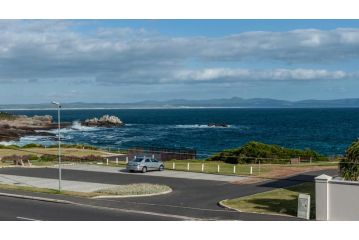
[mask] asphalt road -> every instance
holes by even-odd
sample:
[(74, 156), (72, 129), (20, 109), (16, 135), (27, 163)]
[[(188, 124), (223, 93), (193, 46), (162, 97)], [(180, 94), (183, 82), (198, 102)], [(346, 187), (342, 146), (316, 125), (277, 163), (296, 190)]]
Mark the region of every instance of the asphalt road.
[[(169, 186), (174, 190), (170, 194), (141, 198), (117, 199), (98, 199), (70, 198), (70, 200), (92, 205), (152, 212), (164, 214), (170, 214), (210, 220), (296, 220), (295, 218), (244, 213), (240, 213), (222, 208), (217, 205), (220, 200), (244, 196), (273, 189), (297, 184), (306, 181), (313, 181), (314, 177), (320, 175), (324, 171), (308, 173), (286, 179), (272, 180), (262, 183), (247, 185), (243, 185), (212, 181), (173, 178), (149, 176), (144, 174), (122, 174), (95, 172), (72, 170), (64, 170), (62, 178), (66, 180), (82, 181), (114, 184), (145, 183), (151, 183), (164, 184)], [(7, 174), (36, 177), (57, 178), (57, 169), (35, 168), (5, 168), (0, 170), (0, 173)], [(333, 170), (325, 173), (336, 174)]]
[(96, 221), (100, 220), (105, 221), (118, 221), (122, 220), (129, 221), (157, 221), (182, 220), (178, 218), (166, 216), (160, 216), (130, 212), (115, 210), (100, 209), (100, 208), (85, 207), (76, 205), (59, 203), (54, 203), (41, 201), (0, 196), (0, 220), (3, 221), (28, 220), (49, 221), (64, 221), (62, 220), (71, 221)]

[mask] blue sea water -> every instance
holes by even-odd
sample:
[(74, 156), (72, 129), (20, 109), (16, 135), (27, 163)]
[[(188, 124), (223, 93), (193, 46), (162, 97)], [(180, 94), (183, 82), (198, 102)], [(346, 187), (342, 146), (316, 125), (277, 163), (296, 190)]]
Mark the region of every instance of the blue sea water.
[[(62, 110), (62, 121), (75, 122), (71, 128), (63, 129), (61, 134), (65, 143), (81, 143), (104, 147), (119, 148), (124, 149), (135, 146), (178, 148), (189, 148), (196, 149), (199, 154), (211, 154), (225, 149), (236, 148), (249, 141), (258, 141), (271, 144), (278, 144), (286, 147), (302, 149), (311, 148), (323, 154), (332, 155), (343, 154), (347, 146), (359, 137), (359, 109), (224, 109), (127, 109), (105, 110)], [(126, 123), (125, 127), (115, 128), (100, 128), (84, 127), (74, 121), (82, 121), (88, 118), (99, 117), (105, 114), (115, 115)], [(52, 137), (26, 136), (18, 142), (11, 142), (20, 145), (30, 143), (54, 144), (56, 140)], [(57, 112), (53, 110), (20, 110), (8, 112), (29, 115), (52, 115), (57, 121)], [(229, 124), (228, 128), (207, 127), (207, 123), (222, 123)]]

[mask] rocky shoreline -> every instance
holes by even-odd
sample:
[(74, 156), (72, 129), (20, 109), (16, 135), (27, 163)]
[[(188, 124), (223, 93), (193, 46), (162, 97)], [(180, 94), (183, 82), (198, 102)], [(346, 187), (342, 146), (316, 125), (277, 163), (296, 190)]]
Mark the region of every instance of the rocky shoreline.
[[(48, 115), (42, 116), (37, 116), (29, 117), (25, 115), (14, 115), (3, 112), (0, 112), (0, 141), (17, 141), (22, 137), (30, 135), (35, 136), (54, 136), (56, 135), (45, 131), (57, 128), (57, 124), (53, 122), (52, 117)], [(64, 127), (68, 126), (69, 124), (64, 123), (63, 126)]]
[[(25, 136), (55, 136), (56, 134), (48, 132), (50, 130), (57, 129), (58, 125), (53, 120), (52, 116), (48, 115), (40, 116), (36, 116), (29, 117), (25, 115), (15, 115), (9, 114), (5, 112), (0, 112), (0, 142), (5, 141), (16, 141)], [(88, 119), (80, 123), (85, 126), (98, 127), (119, 127), (125, 125), (117, 116), (104, 115), (103, 117), (97, 118)], [(72, 123), (61, 122), (61, 128), (65, 128), (70, 127)]]

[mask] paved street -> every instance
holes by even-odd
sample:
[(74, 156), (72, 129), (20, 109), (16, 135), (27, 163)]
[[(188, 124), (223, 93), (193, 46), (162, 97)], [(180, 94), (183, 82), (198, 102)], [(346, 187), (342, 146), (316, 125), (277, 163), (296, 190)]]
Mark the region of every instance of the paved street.
[[(219, 181), (228, 182), (239, 181), (244, 180), (249, 178), (245, 176), (235, 176), (215, 174), (209, 174), (192, 172), (180, 171), (166, 170), (164, 171), (150, 171), (146, 173), (146, 176), (154, 176), (161, 177), (176, 178), (191, 179), (195, 179), (213, 181)], [(64, 165), (62, 169), (77, 170), (89, 171), (100, 172), (115, 173), (126, 174), (133, 174), (126, 171), (124, 167), (114, 167), (97, 165), (83, 164), (75, 164), (71, 165)]]
[(0, 221), (29, 220), (34, 220), (61, 221), (65, 220), (69, 221), (73, 220), (82, 221), (95, 221), (99, 220), (112, 221), (118, 220), (135, 221), (156, 221), (183, 220), (183, 219), (174, 217), (166, 216), (152, 215), (143, 213), (129, 212), (117, 210), (110, 210), (88, 207), (84, 207), (70, 204), (52, 203), (41, 201), (14, 198), (10, 197), (4, 197), (0, 196)]
[[(283, 180), (270, 180), (266, 182), (248, 185), (241, 185), (220, 181), (212, 181), (152, 176), (144, 174), (127, 174), (96, 172), (91, 171), (63, 170), (63, 179), (73, 181), (79, 181), (100, 183), (107, 184), (118, 184), (141, 183), (145, 182), (150, 183), (164, 184), (169, 186), (173, 189), (173, 193), (159, 196), (125, 199), (89, 199), (60, 196), (56, 196), (59, 198), (65, 198), (73, 201), (96, 206), (101, 206), (151, 212), (164, 214), (177, 215), (188, 217), (213, 220), (297, 220), (295, 218), (244, 213), (240, 213), (222, 208), (217, 205), (218, 201), (225, 199), (238, 197), (296, 184), (306, 181), (312, 181), (314, 176), (320, 175), (323, 171), (303, 174)], [(35, 177), (40, 177), (57, 179), (57, 169), (45, 168), (5, 168), (0, 170), (0, 174), (4, 174)], [(335, 171), (330, 171), (326, 174), (335, 174)]]

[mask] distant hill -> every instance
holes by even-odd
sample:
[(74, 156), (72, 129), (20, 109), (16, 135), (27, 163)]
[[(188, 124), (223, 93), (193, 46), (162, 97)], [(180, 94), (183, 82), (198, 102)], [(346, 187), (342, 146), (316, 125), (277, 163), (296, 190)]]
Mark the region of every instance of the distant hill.
[[(82, 109), (109, 108), (184, 108), (260, 108), (355, 108), (359, 107), (359, 98), (347, 99), (325, 100), (310, 100), (292, 101), (263, 98), (244, 99), (239, 97), (234, 97), (230, 98), (225, 98), (201, 100), (196, 100), (176, 99), (165, 101), (143, 101), (132, 103), (84, 103), (80, 102), (68, 103), (63, 104), (63, 108), (78, 108)], [(6, 105), (0, 105), (0, 109), (45, 109), (54, 108), (51, 104), (8, 104)]]

